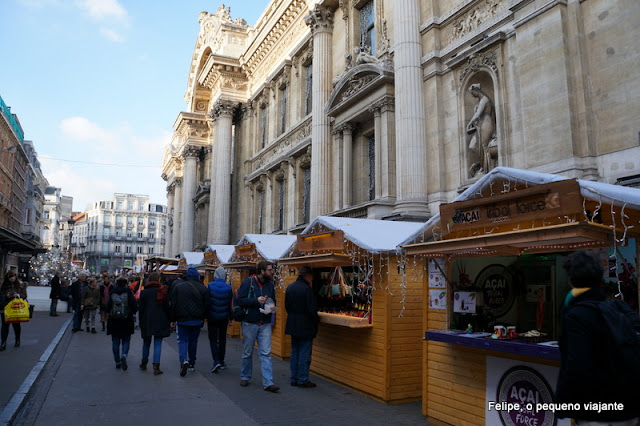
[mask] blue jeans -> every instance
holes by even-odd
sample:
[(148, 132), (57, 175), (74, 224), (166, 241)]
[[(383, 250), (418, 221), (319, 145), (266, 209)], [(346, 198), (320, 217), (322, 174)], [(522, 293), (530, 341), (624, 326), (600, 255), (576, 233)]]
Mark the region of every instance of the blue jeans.
[(313, 339), (304, 339), (292, 336), (291, 337), (291, 348), (290, 367), (291, 373), (290, 382), (301, 384), (309, 381), (309, 371), (311, 359)]
[[(130, 344), (131, 336), (123, 337), (119, 337), (112, 335), (112, 348), (115, 362), (120, 364), (121, 357), (126, 357), (128, 353)], [(122, 351), (120, 354), (120, 344), (122, 344)]]
[(193, 326), (188, 326), (177, 324), (177, 337), (179, 349), (179, 354), (180, 364), (187, 360), (188, 355), (188, 363), (191, 365), (195, 365), (198, 339), (200, 334), (201, 325)]
[(242, 322), (243, 344), (243, 349), (241, 367), (241, 380), (250, 380), (252, 376), (252, 356), (255, 343), (257, 339), (264, 389), (273, 384), (273, 373), (271, 355), (271, 337), (272, 333), (271, 324), (266, 324), (260, 325), (246, 322)]
[[(153, 336), (154, 343), (153, 356), (153, 363), (160, 363), (163, 337)], [(143, 337), (142, 359), (142, 362), (148, 362), (149, 358), (150, 347), (152, 338), (152, 336), (147, 337)]]
[(58, 300), (57, 298), (53, 298), (51, 299), (50, 310), (50, 315), (56, 315), (57, 313), (57, 308)]
[(80, 330), (81, 328), (81, 324), (83, 315), (83, 311), (81, 309), (81, 304), (79, 300), (76, 304), (76, 301), (74, 301), (73, 304), (74, 313), (73, 318), (73, 329), (76, 330)]

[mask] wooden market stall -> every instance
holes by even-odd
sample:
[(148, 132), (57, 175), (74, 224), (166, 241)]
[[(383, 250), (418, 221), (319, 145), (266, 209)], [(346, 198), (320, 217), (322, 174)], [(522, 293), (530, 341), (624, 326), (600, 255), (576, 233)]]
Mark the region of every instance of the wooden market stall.
[(280, 273), (285, 286), (295, 281), (300, 266), (312, 266), (314, 273), (313, 287), (318, 297), (320, 321), (318, 335), (314, 341), (311, 371), (315, 374), (349, 387), (385, 403), (397, 403), (420, 400), (422, 392), (422, 367), (423, 305), (424, 277), (422, 264), (414, 264), (412, 259), (407, 259), (398, 248), (399, 243), (417, 233), (423, 224), (415, 223), (319, 216), (297, 238), (297, 242), (289, 256), (278, 261)]
[(425, 224), (420, 240), (404, 246), (407, 254), (428, 258), (428, 275), (425, 302), (427, 313), (424, 319), (425, 339), (423, 346), (423, 414), (432, 422), (460, 425), (495, 424), (571, 424), (566, 419), (558, 421), (550, 411), (534, 412), (490, 409), (490, 402), (514, 402), (522, 395), (540, 402), (551, 402), (556, 383), (560, 357), (557, 341), (560, 330), (561, 306), (569, 288), (563, 265), (570, 251), (597, 249), (605, 266), (604, 287), (612, 295), (623, 293), (626, 301), (637, 310), (638, 281), (637, 277), (638, 247), (636, 240), (640, 230), (640, 190), (611, 185), (507, 168), (496, 168), (465, 191), (452, 203), (441, 205), (440, 213)]
[[(234, 291), (238, 289), (246, 277), (255, 272), (256, 263), (261, 260), (266, 260), (274, 262), (289, 251), (296, 240), (296, 236), (285, 235), (245, 234), (234, 248), (234, 253), (228, 261), (222, 265), (228, 272), (229, 281)], [(284, 329), (286, 317), (284, 306), (284, 293), (282, 288), (276, 285), (276, 304), (275, 323), (272, 335), (272, 354), (281, 358), (288, 358), (290, 354), (290, 341), (284, 337)], [(233, 337), (241, 335), (241, 325), (235, 320), (228, 328), (228, 335)]]

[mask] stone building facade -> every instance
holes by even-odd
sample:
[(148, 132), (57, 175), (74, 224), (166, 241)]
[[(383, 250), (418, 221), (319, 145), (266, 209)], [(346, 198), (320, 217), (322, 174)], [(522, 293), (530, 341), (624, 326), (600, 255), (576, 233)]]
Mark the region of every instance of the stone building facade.
[(115, 193), (113, 199), (108, 201), (98, 201), (89, 206), (77, 228), (74, 228), (71, 240), (71, 246), (78, 260), (83, 260), (90, 271), (96, 272), (120, 270), (124, 267), (132, 267), (136, 259), (144, 258), (162, 255), (165, 249), (165, 237), (167, 222), (167, 207), (163, 205), (150, 203), (148, 195), (142, 195)]
[(417, 221), (426, 219), (489, 170), (499, 165), (614, 183), (635, 181), (640, 171), (637, 114), (640, 109), (640, 48), (633, 29), (640, 18), (640, 4), (634, 0), (392, 0), (273, 0), (253, 28), (223, 5), (214, 13), (202, 12), (185, 95), (187, 109), (177, 115), (172, 142), (165, 148), (162, 177), (167, 181), (168, 207), (167, 255), (236, 241), (245, 233), (297, 233), (318, 214)]

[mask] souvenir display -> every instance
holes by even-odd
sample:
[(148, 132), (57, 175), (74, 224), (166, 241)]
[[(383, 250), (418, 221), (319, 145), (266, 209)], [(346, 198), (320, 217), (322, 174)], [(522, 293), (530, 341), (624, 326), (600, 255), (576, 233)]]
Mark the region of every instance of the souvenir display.
[(335, 267), (329, 274), (324, 273), (321, 275), (325, 280), (320, 288), (318, 295), (318, 302), (319, 312), (350, 316), (360, 318), (368, 318), (370, 323), (372, 318), (372, 294), (373, 288), (371, 282), (371, 274), (370, 269), (364, 271), (354, 272), (345, 272), (343, 268), (339, 267)]

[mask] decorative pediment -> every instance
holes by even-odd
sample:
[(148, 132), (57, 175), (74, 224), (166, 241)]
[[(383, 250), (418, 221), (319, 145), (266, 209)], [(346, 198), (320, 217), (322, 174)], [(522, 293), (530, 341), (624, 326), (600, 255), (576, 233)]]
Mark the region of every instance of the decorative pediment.
[(341, 107), (356, 102), (371, 93), (375, 89), (387, 85), (394, 85), (394, 78), (393, 63), (386, 61), (381, 61), (372, 63), (365, 63), (353, 66), (343, 73), (335, 78), (333, 82), (334, 88), (327, 103), (325, 112), (331, 116), (335, 116), (337, 110)]

